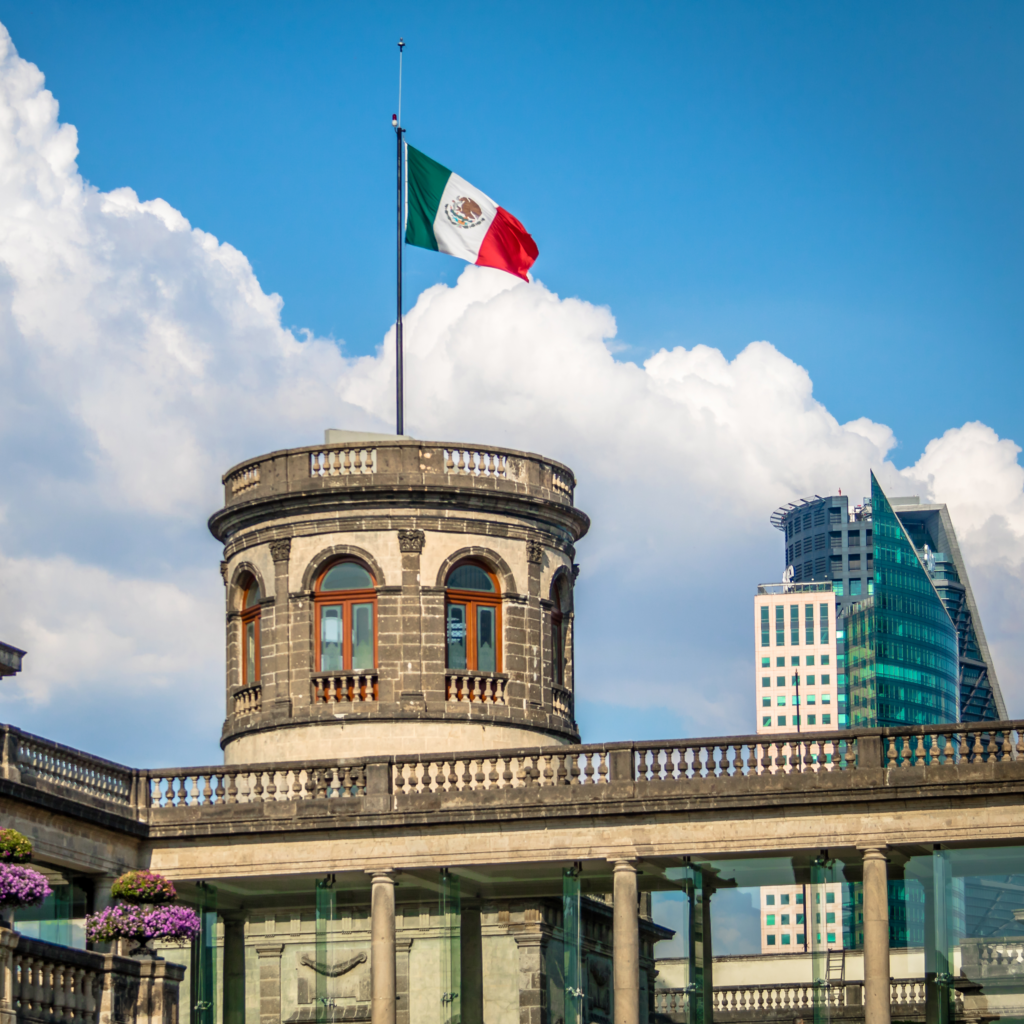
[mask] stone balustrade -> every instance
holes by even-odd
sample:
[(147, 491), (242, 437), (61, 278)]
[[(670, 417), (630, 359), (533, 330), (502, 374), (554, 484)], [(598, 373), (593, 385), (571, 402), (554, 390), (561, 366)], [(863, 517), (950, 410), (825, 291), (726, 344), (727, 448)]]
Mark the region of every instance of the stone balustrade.
[(509, 677), (503, 674), (489, 673), (474, 673), (457, 670), (446, 670), (446, 701), (450, 703), (457, 702), (473, 702), (500, 705), (506, 705), (506, 690)]
[(574, 700), (573, 695), (570, 691), (556, 687), (552, 687), (552, 706), (554, 713), (559, 715), (570, 721), (574, 721)]
[(496, 447), (485, 448), (441, 442), (423, 442), (397, 439), (369, 443), (329, 444), (273, 452), (234, 466), (223, 477), (226, 506), (342, 485), (384, 488), (396, 486), (464, 487), (473, 486), (524, 494), (572, 507), (576, 479), (569, 468), (535, 454)]
[(250, 714), (259, 712), (262, 707), (262, 687), (259, 683), (236, 691), (233, 695), (233, 709), (235, 714)]
[(378, 698), (378, 674), (376, 669), (318, 674), (311, 677), (312, 698), (313, 704), (355, 703), (376, 702)]
[[(819, 1014), (825, 1018), (854, 1022), (864, 1019), (863, 981), (848, 981), (842, 984), (816, 985), (809, 981), (801, 984), (770, 984), (715, 987), (713, 995), (714, 1020), (729, 1022), (758, 1021), (791, 1023), (802, 1018), (809, 1023), (815, 1016), (815, 998), (820, 1001)], [(894, 1019), (924, 1021), (925, 1007), (925, 983), (923, 979), (906, 978), (890, 980), (891, 1011)], [(688, 1024), (690, 993), (686, 988), (665, 988), (654, 991), (655, 1013), (678, 1024)], [(954, 995), (958, 1019), (965, 1019), (963, 992), (956, 991)]]
[[(978, 765), (1009, 765), (1024, 761), (1024, 721), (835, 732), (774, 737), (765, 735), (670, 741), (535, 747), (445, 754), (376, 756), (372, 758), (139, 770), (109, 762), (4, 725), (0, 727), (3, 778), (73, 799), (84, 796), (114, 812), (143, 820), (150, 809), (377, 796), (402, 797), (472, 791), (620, 784), (691, 788), (714, 779), (718, 795), (729, 795), (730, 787), (770, 777), (786, 778), (790, 791), (801, 790), (800, 776), (843, 776), (870, 768), (885, 785), (899, 785), (904, 773)], [(373, 673), (342, 674), (320, 678), (324, 702), (376, 700)], [(449, 699), (501, 703), (504, 691), (494, 685), (502, 677), (457, 673), (450, 680)], [(818, 784), (810, 777), (805, 788), (815, 791)], [(375, 770), (376, 790), (366, 781)], [(915, 786), (925, 777), (914, 774)]]
[(340, 764), (335, 761), (309, 761), (282, 765), (268, 764), (247, 766), (152, 770), (141, 773), (148, 783), (148, 806), (152, 808), (195, 807), (218, 805), (272, 803), (285, 801), (312, 800), (359, 797), (366, 793), (367, 764)]
[(70, 948), (26, 937), (6, 928), (0, 928), (0, 1015), (5, 1020), (28, 1024), (111, 1024), (128, 1021), (138, 1024), (178, 1024), (179, 987), (185, 973), (185, 967), (165, 960), (140, 960)]

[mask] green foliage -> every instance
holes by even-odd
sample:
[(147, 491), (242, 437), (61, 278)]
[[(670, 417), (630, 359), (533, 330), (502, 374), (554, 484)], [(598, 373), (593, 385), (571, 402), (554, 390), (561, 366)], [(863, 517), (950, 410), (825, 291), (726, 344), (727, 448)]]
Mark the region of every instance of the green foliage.
[(10, 828), (0, 830), (0, 862), (13, 863), (24, 863), (31, 858), (33, 847), (32, 842), (20, 832)]
[(131, 904), (161, 904), (173, 902), (177, 897), (176, 889), (171, 882), (157, 873), (143, 870), (126, 872), (115, 881), (111, 889), (111, 896)]

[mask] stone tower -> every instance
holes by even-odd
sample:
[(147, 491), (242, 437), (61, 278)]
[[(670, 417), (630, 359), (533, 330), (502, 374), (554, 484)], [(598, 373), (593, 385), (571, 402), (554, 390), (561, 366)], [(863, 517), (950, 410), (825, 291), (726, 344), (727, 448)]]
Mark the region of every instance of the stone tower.
[(579, 742), (573, 707), (573, 547), (589, 528), (589, 518), (573, 506), (574, 474), (564, 465), (526, 452), (328, 430), (325, 445), (278, 451), (241, 463), (224, 474), (225, 504), (208, 525), (223, 545), (227, 612), (227, 708), (222, 740), (226, 763), (344, 757), (405, 752), (440, 752)]

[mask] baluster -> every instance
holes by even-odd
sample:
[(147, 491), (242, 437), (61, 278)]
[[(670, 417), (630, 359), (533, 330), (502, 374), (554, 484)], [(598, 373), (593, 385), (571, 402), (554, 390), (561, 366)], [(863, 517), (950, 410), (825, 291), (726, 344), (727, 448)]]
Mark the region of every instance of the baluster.
[(931, 734), (931, 744), (928, 753), (930, 764), (940, 764), (940, 749), (938, 745), (938, 734)]
[(1012, 760), (1013, 747), (1011, 741), (1010, 730), (1006, 729), (1002, 731), (1002, 741), (999, 758), (1000, 761), (1007, 761)]
[(181, 806), (185, 806), (187, 803), (188, 793), (186, 787), (186, 781), (185, 777), (179, 777), (179, 788), (177, 794), (177, 798), (176, 805)]
[(982, 741), (982, 735), (981, 731), (976, 731), (973, 736), (974, 740), (974, 744), (971, 750), (971, 762), (982, 762), (984, 759), (984, 747)]
[(459, 782), (458, 767), (461, 762), (454, 758), (450, 763), (450, 767), (447, 775), (448, 787), (448, 791), (457, 791)]
[(202, 803), (208, 805), (212, 802), (212, 797), (213, 791), (211, 785), (211, 780), (212, 776), (208, 775), (204, 775), (204, 784), (202, 794)]
[(457, 694), (459, 685), (460, 677), (456, 676), (449, 678), (448, 689), (448, 694), (447, 698), (448, 702), (456, 702), (458, 699)]
[(151, 792), (150, 797), (151, 806), (156, 807), (163, 807), (162, 778), (153, 777), (150, 781)]
[(453, 459), (453, 454), (452, 450), (444, 450), (445, 460), (445, 468), (448, 473), (451, 473), (455, 467), (455, 463)]
[(891, 768), (896, 767), (898, 756), (895, 744), (895, 737), (890, 736), (889, 741), (889, 745), (887, 751), (887, 767)]
[(512, 758), (502, 758), (503, 770), (502, 774), (503, 788), (507, 788), (512, 787), (514, 776), (512, 770)]
[(925, 750), (923, 740), (923, 736), (919, 734), (917, 738), (917, 743), (915, 751), (915, 766), (923, 766), (925, 763)]
[(55, 1024), (63, 1024), (65, 1019), (70, 1020), (71, 1014), (66, 997), (70, 982), (69, 974), (71, 969), (62, 963), (54, 964), (52, 979), (52, 1018)]
[(251, 802), (261, 803), (264, 802), (263, 771), (256, 771), (254, 774), (254, 783), (250, 790), (250, 794)]
[(466, 468), (465, 453), (460, 449), (458, 452), (457, 472), (461, 475), (465, 475), (468, 471)]
[(910, 762), (911, 750), (909, 740), (909, 736), (905, 735), (903, 737), (903, 744), (900, 753), (900, 765), (904, 767), (908, 766)]
[(83, 993), (85, 1004), (85, 1024), (94, 1024), (96, 1017), (96, 971), (86, 971), (83, 989)]
[(495, 757), (491, 757), (490, 760), (491, 769), (487, 777), (488, 781), (487, 788), (498, 788), (499, 776), (497, 769), (497, 765), (498, 759)]
[(608, 780), (608, 755), (604, 752), (600, 752), (598, 755), (598, 778), (596, 781), (599, 783), (606, 783)]

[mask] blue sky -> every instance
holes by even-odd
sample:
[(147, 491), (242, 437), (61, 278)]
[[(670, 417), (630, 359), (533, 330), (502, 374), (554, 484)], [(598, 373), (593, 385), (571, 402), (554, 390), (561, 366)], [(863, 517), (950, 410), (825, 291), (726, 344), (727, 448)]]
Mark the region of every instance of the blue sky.
[[(780, 577), (783, 545), (767, 518), (775, 506), (813, 492), (864, 495), (872, 468), (889, 490), (949, 502), (1012, 715), (1024, 696), (1015, 668), (1024, 655), (1024, 472), (1021, 468), (1022, 144), (1024, 9), (1019, 4), (821, 3), (394, 5), (390, 4), (0, 1), (0, 17), (20, 55), (0, 53), (0, 374), (12, 379), (0, 416), (0, 636), (31, 651), (23, 676), (0, 693), (0, 718), (130, 763), (214, 763), (223, 708), (222, 552), (205, 529), (224, 469), (259, 452), (318, 442), (323, 427), (388, 427), (390, 354), (373, 359), (394, 318), (394, 134), (398, 36), (406, 38), (404, 116), (410, 141), (503, 203), (538, 240), (537, 284), (517, 286), (437, 253), (407, 250), (408, 423), (414, 436), (538, 450), (572, 465), (593, 529), (578, 548), (577, 715), (586, 740), (734, 734), (754, 729), (749, 604), (755, 584)], [(161, 735), (139, 729), (162, 693)]]
[[(491, 194), (523, 220), (541, 245), (536, 274), (554, 291), (610, 306), (619, 323), (620, 358), (638, 360), (662, 346), (707, 342), (730, 356), (754, 339), (768, 339), (811, 372), (817, 397), (841, 420), (865, 415), (890, 424), (901, 442), (896, 464), (914, 460), (926, 441), (951, 426), (981, 417), (1001, 435), (1023, 438), (1018, 387), (1022, 369), (1022, 59), (1024, 7), (1010, 3), (433, 4), (102, 2), (0, 2), (0, 13), (23, 57), (37, 63), (83, 141), (80, 172), (102, 190), (130, 184), (144, 200), (158, 196), (249, 257), (264, 289), (284, 296), (284, 323), (342, 340), (348, 353), (372, 352), (393, 318), (392, 133), (398, 35), (407, 39), (404, 118), (411, 141)], [(462, 266), (429, 252), (408, 254), (407, 303), (435, 280), (454, 281)]]

